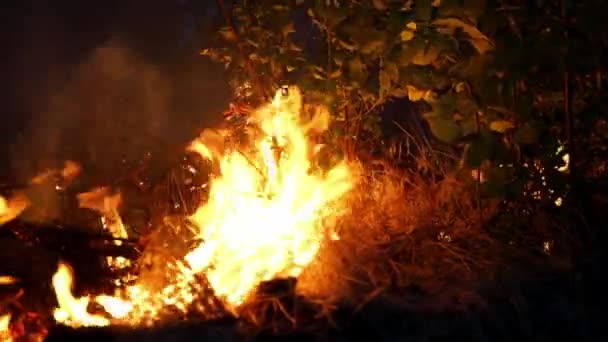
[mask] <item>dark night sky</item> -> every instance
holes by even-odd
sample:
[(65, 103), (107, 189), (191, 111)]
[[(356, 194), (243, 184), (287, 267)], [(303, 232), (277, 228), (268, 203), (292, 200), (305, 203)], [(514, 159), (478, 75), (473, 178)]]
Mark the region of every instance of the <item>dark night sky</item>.
[[(197, 50), (207, 42), (219, 20), (214, 1), (146, 0), (115, 0), (93, 1), (65, 0), (12, 0), (3, 2), (0, 39), (3, 49), (1, 72), (4, 81), (0, 94), (0, 111), (2, 115), (0, 151), (13, 176), (33, 172), (47, 163), (58, 163), (69, 157), (85, 159), (93, 152), (107, 156), (110, 162), (129, 152), (108, 150), (108, 146), (120, 146), (134, 134), (142, 141), (138, 146), (151, 146), (160, 139), (164, 149), (172, 150), (190, 139), (199, 128), (215, 124), (227, 104), (229, 93), (221, 68), (197, 55)], [(118, 123), (111, 137), (85, 133), (101, 129), (107, 111), (128, 123)], [(69, 148), (84, 142), (91, 146), (88, 150)], [(120, 46), (113, 50), (97, 48), (109, 46)], [(127, 157), (137, 159), (138, 151)], [(124, 108), (120, 105), (123, 98), (127, 98)]]

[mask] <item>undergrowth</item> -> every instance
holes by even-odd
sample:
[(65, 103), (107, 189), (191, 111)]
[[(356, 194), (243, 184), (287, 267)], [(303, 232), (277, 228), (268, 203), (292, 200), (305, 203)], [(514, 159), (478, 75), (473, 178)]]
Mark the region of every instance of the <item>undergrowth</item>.
[(484, 231), (485, 218), (492, 217), (497, 206), (489, 201), (480, 206), (476, 198), (470, 196), (472, 183), (457, 174), (444, 174), (439, 178), (423, 177), (411, 171), (393, 168), (384, 163), (381, 167), (359, 163), (356, 167), (359, 171), (359, 181), (346, 200), (351, 211), (337, 222), (340, 240), (328, 242), (321, 251), (317, 260), (300, 278), (299, 285), (301, 290), (310, 295), (349, 301), (369, 300), (369, 296), (385, 291), (394, 291), (405, 288), (419, 288), (427, 293), (441, 291), (442, 285), (470, 283), (474, 279), (489, 275), (500, 257), (494, 242)]

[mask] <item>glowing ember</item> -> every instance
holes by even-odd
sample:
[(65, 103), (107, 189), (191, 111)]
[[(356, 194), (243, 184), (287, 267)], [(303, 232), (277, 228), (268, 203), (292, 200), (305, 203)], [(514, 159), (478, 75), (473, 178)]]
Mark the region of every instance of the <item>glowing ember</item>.
[[(185, 262), (169, 263), (165, 271), (166, 284), (156, 289), (139, 278), (136, 284), (117, 290), (113, 296), (97, 296), (94, 301), (102, 306), (112, 319), (86, 312), (90, 297), (76, 298), (71, 293), (72, 272), (65, 264), (60, 264), (53, 282), (59, 305), (54, 317), (58, 322), (74, 326), (120, 324), (136, 325), (154, 322), (164, 311), (187, 312), (195, 299), (205, 295), (206, 286), (198, 276), (204, 274), (216, 296), (232, 309), (236, 309), (261, 282), (282, 276), (297, 276), (314, 258), (324, 240), (337, 237), (325, 224), (328, 217), (335, 216), (342, 197), (352, 186), (354, 178), (346, 164), (342, 163), (328, 171), (316, 170), (311, 161), (320, 148), (309, 143), (309, 134), (327, 129), (329, 121), (328, 113), (320, 110), (307, 123), (301, 118), (302, 98), (298, 89), (289, 87), (287, 95), (279, 91), (271, 104), (261, 108), (253, 113), (260, 132), (252, 140), (248, 150), (224, 149), (223, 135), (205, 132), (188, 147), (206, 158), (219, 163), (219, 174), (211, 181), (209, 199), (190, 219), (197, 227), (202, 243), (185, 256)], [(105, 220), (111, 220), (108, 230), (116, 237), (126, 237), (127, 235), (117, 210), (120, 197), (112, 197), (104, 188), (79, 196), (80, 204), (99, 211)]]

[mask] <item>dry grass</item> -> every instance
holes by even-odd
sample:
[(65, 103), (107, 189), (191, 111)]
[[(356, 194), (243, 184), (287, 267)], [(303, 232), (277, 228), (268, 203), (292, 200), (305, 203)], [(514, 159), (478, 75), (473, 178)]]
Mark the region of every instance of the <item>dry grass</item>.
[[(496, 202), (478, 197), (474, 181), (457, 173), (440, 171), (451, 168), (433, 168), (428, 160), (420, 159), (415, 169), (398, 169), (386, 163), (359, 163), (356, 167), (360, 175), (358, 183), (347, 199), (349, 213), (339, 218), (337, 224), (340, 241), (326, 241), (314, 263), (297, 279), (297, 292), (306, 298), (298, 305), (292, 292), (257, 295), (241, 312), (241, 317), (258, 329), (278, 330), (277, 324), (294, 331), (316, 327), (335, 328), (351, 321), (351, 312), (367, 315), (373, 318), (362, 318), (361, 324), (377, 324), (385, 330), (392, 327), (377, 322), (386, 318), (389, 312), (398, 312), (399, 321), (395, 325), (409, 324), (426, 326), (426, 319), (448, 326), (468, 327), (477, 334), (481, 324), (488, 324), (495, 329), (506, 316), (525, 331), (526, 317), (518, 311), (525, 301), (518, 287), (521, 278), (506, 281), (506, 290), (501, 290), (494, 277), (507, 262), (506, 249), (512, 248), (496, 238), (496, 234), (488, 226), (498, 226), (495, 222), (487, 223), (501, 212)], [(185, 197), (170, 190), (181, 188), (167, 186), (170, 196), (187, 207)], [(501, 299), (488, 299), (488, 287), (495, 289)], [(434, 328), (419, 333), (432, 335), (440, 331), (453, 329), (444, 327), (438, 330)], [(484, 308), (488, 305), (498, 306), (489, 310), (468, 310), (471, 306)], [(349, 318), (341, 317), (339, 311), (344, 307), (349, 308)], [(443, 313), (437, 317), (417, 316), (425, 312)], [(305, 301), (313, 313), (303, 313), (301, 307)], [(453, 319), (452, 312), (462, 312), (464, 316)], [(314, 322), (302, 323), (302, 316), (308, 317)], [(515, 221), (509, 219), (507, 224), (513, 225)]]
[(425, 178), (418, 174), (383, 166), (381, 170), (369, 165), (358, 165), (361, 175), (360, 180), (348, 199), (351, 212), (338, 222), (340, 241), (328, 242), (321, 251), (318, 259), (299, 279), (298, 290), (308, 296), (325, 298), (331, 301), (341, 301), (364, 303), (385, 292), (400, 292), (404, 289), (416, 288), (427, 293), (442, 293), (448, 283), (452, 289), (473, 283), (475, 279), (491, 275), (492, 266), (500, 256), (494, 242), (483, 230), (483, 222), (497, 209), (494, 203), (485, 200), (479, 208), (477, 198), (468, 194), (475, 194), (471, 184), (453, 174), (445, 174), (438, 180)]

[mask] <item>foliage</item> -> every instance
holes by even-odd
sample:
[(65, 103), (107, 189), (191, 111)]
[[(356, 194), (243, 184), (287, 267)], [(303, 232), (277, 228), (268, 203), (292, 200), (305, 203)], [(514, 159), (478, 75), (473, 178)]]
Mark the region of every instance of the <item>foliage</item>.
[(224, 63), (234, 77), (234, 84), (239, 85), (252, 79), (263, 80), (255, 85), (258, 95), (287, 81), (297, 82), (311, 99), (331, 107), (335, 122), (333, 137), (348, 153), (377, 142), (382, 133), (379, 129), (380, 114), (384, 105), (397, 99), (407, 99), (423, 111), (423, 117), (435, 138), (461, 151), (461, 162), (453, 167), (472, 171), (484, 195), (514, 200), (526, 196), (552, 203), (568, 194), (567, 172), (558, 171), (564, 164), (564, 154), (572, 155), (574, 144), (584, 145), (586, 140), (576, 141), (566, 122), (576, 116), (581, 117), (581, 130), (594, 132), (600, 113), (607, 112), (600, 104), (606, 76), (601, 72), (608, 39), (597, 24), (596, 13), (605, 13), (606, 3), (599, 0), (585, 2), (548, 0), (529, 1), (517, 0), (434, 0), (398, 1), (385, 0), (363, 1), (271, 1), (263, 2), (239, 1), (232, 6), (230, 25), (219, 31), (224, 40), (238, 45), (204, 50), (206, 54)]

